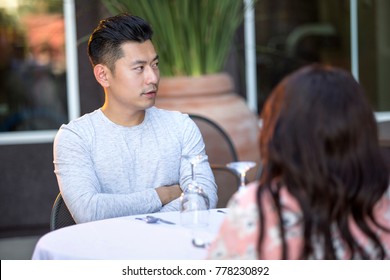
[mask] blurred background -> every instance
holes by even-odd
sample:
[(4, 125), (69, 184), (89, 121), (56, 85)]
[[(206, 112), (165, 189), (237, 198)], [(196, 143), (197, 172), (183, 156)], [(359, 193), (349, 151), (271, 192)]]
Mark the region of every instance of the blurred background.
[[(30, 251), (37, 237), (49, 231), (49, 222), (51, 207), (59, 190), (53, 170), (52, 143), (55, 134), (60, 125), (83, 114), (99, 108), (103, 102), (103, 91), (94, 79), (86, 52), (87, 39), (100, 20), (111, 14), (100, 0), (0, 0), (0, 214), (0, 255), (2, 259), (12, 258), (13, 245), (6, 245), (5, 240), (14, 242), (21, 237), (32, 238), (30, 245), (21, 244)], [(251, 107), (253, 115), (257, 118), (267, 97), (272, 89), (285, 75), (306, 64), (317, 62), (338, 66), (351, 71), (363, 86), (376, 114), (380, 130), (380, 140), (386, 155), (390, 144), (390, 129), (388, 125), (390, 105), (390, 33), (387, 28), (390, 24), (390, 1), (382, 0), (257, 0), (254, 4), (255, 49), (256, 99), (255, 109)], [(234, 80), (234, 91), (244, 100), (248, 100), (245, 58), (245, 25), (243, 20), (236, 32), (223, 70)], [(24, 258), (20, 254), (15, 257)]]

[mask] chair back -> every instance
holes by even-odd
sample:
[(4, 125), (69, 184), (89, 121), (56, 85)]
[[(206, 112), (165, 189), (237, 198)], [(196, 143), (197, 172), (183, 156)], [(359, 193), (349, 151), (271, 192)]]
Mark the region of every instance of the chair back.
[(209, 163), (216, 164), (225, 165), (230, 162), (234, 161), (238, 161), (237, 153), (234, 145), (231, 139), (221, 126), (212, 120), (206, 117), (194, 114), (189, 114), (190, 118), (195, 122), (200, 130), (204, 140), (207, 154), (209, 158)]
[(51, 231), (64, 227), (76, 224), (64, 201), (62, 197), (61, 193), (59, 193), (56, 198), (52, 208), (50, 220), (50, 229)]
[(238, 189), (240, 182), (240, 178), (238, 174), (234, 171), (230, 169), (225, 166), (211, 164), (211, 168), (215, 177), (215, 181), (218, 187), (218, 199), (217, 208), (223, 208), (227, 207), (228, 202), (232, 196)]
[(218, 201), (217, 208), (222, 208), (226, 207), (228, 201), (233, 194), (237, 191), (240, 180), (239, 175), (232, 170), (226, 167), (227, 163), (235, 161), (238, 161), (237, 153), (234, 145), (231, 139), (224, 129), (215, 122), (206, 117), (194, 114), (189, 114), (190, 118), (196, 123), (202, 135), (205, 145), (206, 152), (208, 156), (209, 162), (213, 172), (218, 189)]

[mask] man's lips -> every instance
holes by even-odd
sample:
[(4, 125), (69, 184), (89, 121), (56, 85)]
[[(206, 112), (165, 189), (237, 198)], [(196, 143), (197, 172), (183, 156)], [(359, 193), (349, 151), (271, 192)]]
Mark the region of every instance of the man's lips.
[(142, 94), (146, 96), (149, 97), (155, 97), (157, 92), (155, 90), (151, 90), (153, 91), (149, 91)]

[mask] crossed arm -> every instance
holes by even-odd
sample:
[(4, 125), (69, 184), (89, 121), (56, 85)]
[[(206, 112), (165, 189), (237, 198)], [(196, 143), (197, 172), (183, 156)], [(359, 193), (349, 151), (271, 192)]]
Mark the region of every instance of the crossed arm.
[(158, 195), (163, 206), (180, 197), (182, 190), (178, 184), (177, 185), (167, 186), (162, 186), (155, 189)]

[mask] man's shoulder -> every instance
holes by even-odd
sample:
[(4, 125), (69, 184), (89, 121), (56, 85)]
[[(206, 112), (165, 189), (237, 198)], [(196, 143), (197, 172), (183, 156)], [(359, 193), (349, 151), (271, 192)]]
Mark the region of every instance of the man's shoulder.
[(162, 120), (170, 119), (172, 122), (172, 120), (175, 121), (175, 120), (181, 122), (186, 119), (189, 118), (188, 114), (177, 111), (170, 110), (154, 107), (152, 107), (148, 109), (148, 110), (152, 118), (156, 118)]
[(85, 128), (86, 126), (90, 126), (95, 120), (99, 119), (100, 111), (101, 110), (95, 110), (95, 111), (88, 113), (85, 114), (77, 118), (72, 120), (67, 124), (64, 125), (60, 128), (63, 128), (76, 129), (80, 127)]
[(99, 110), (96, 110), (90, 113), (87, 113), (75, 119), (71, 120), (68, 124), (64, 124), (60, 127), (56, 136), (57, 140), (62, 139), (67, 141), (75, 137), (81, 139), (91, 138), (94, 133), (95, 127), (94, 122), (98, 121), (99, 117)]

